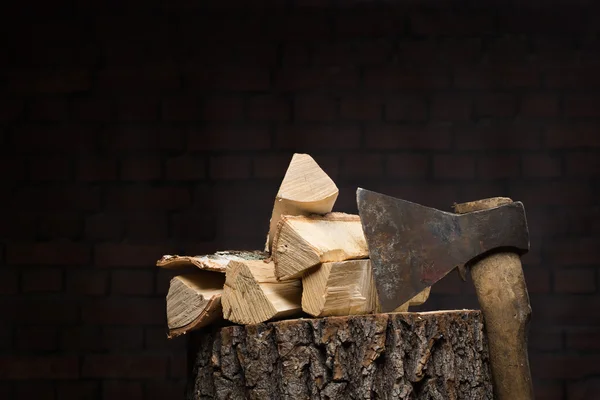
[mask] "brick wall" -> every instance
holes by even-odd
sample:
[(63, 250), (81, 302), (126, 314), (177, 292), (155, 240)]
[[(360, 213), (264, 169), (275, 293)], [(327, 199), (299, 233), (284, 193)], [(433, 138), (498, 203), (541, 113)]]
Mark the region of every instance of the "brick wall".
[[(530, 338), (530, 355), (538, 399), (591, 399), (600, 389), (600, 301), (598, 276), (600, 219), (600, 73), (599, 13), (582, 2), (490, 8), (429, 1), (418, 7), (410, 2), (376, 2), (328, 7), (330, 1), (298, 0), (279, 5), (252, 2), (254, 8), (241, 10), (235, 2), (221, 1), (202, 10), (183, 0), (158, 8), (158, 1), (116, 9), (89, 2), (72, 2), (70, 10), (45, 5), (2, 16), (0, 91), (0, 197), (2, 201), (0, 231), (0, 398), (29, 399), (181, 399), (186, 373), (186, 339), (166, 341), (164, 299), (170, 277), (153, 266), (161, 254), (205, 254), (221, 249), (262, 248), (276, 189), (293, 152), (309, 152), (337, 182), (341, 191), (336, 210), (356, 213), (355, 190), (359, 186), (448, 210), (453, 203), (501, 194), (525, 202), (531, 233), (531, 252), (523, 258), (533, 310)], [(470, 282), (462, 283), (454, 273), (435, 286), (425, 309), (478, 307)]]

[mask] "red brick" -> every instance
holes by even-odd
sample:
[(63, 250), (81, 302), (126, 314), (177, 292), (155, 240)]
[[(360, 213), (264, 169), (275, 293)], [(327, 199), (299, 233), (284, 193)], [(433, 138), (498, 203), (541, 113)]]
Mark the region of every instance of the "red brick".
[(89, 295), (103, 295), (107, 293), (108, 283), (108, 273), (104, 271), (90, 270), (80, 270), (76, 271), (67, 271), (66, 282), (67, 292), (76, 294)]
[(60, 339), (62, 350), (71, 351), (81, 351), (90, 352), (102, 350), (101, 333), (100, 328), (95, 326), (78, 326), (64, 327)]
[(342, 118), (352, 120), (374, 120), (376, 121), (381, 120), (382, 112), (382, 100), (376, 97), (370, 96), (354, 96), (352, 97), (345, 97), (341, 99), (340, 110)]
[(187, 358), (184, 352), (183, 354), (173, 355), (169, 358), (169, 376), (173, 378), (177, 378), (184, 379), (188, 376), (187, 365)]
[[(533, 227), (528, 223), (530, 227), (530, 248), (528, 252), (522, 256), (522, 263), (532, 270), (530, 274), (534, 279), (538, 279), (538, 274), (546, 276), (550, 275), (549, 269), (546, 268), (544, 272), (535, 269), (542, 264), (543, 236), (546, 232)], [(543, 278), (544, 283), (547, 278)]]
[(0, 356), (0, 377), (3, 379), (23, 380), (42, 379), (75, 379), (79, 377), (79, 363), (78, 356)]
[(355, 12), (351, 12), (338, 13), (335, 15), (334, 26), (336, 37), (352, 38), (375, 37), (388, 37), (395, 34), (403, 33), (406, 25), (403, 13), (397, 13), (387, 10), (370, 9), (368, 10), (362, 10)]
[(78, 180), (87, 182), (100, 181), (109, 181), (117, 179), (117, 162), (115, 158), (87, 157), (83, 159), (78, 160), (76, 164), (76, 176)]
[(142, 298), (118, 298), (96, 299), (90, 300), (83, 304), (82, 309), (83, 322), (86, 324), (109, 324), (135, 326), (144, 325), (164, 325), (166, 321), (164, 298), (152, 298), (144, 297)]
[(268, 149), (271, 145), (271, 140), (268, 126), (250, 126), (246, 125), (242, 126), (225, 124), (212, 124), (189, 133), (188, 141), (188, 149), (192, 151), (239, 150), (261, 150)]
[(115, 119), (115, 107), (111, 99), (107, 97), (78, 97), (71, 100), (71, 118), (77, 121), (94, 122), (108, 122)]
[(18, 274), (16, 270), (10, 270), (3, 268), (0, 272), (0, 295), (15, 294), (18, 292)]
[(342, 177), (354, 179), (363, 178), (375, 178), (383, 176), (384, 164), (384, 159), (382, 155), (376, 154), (355, 154), (344, 156), (342, 159), (342, 166), (340, 170)]
[(153, 327), (145, 328), (145, 348), (153, 350), (168, 350), (172, 354), (176, 353), (176, 352), (180, 353), (187, 348), (187, 344), (182, 341), (167, 340), (167, 326), (163, 327)]
[(44, 97), (35, 99), (29, 106), (29, 119), (35, 121), (62, 121), (68, 119), (67, 106), (67, 102), (65, 98), (46, 98)]
[(8, 244), (7, 256), (7, 264), (20, 265), (84, 265), (90, 262), (90, 247), (83, 244), (65, 241), (57, 241), (55, 242), (33, 243), (26, 244), (22, 243)]
[(409, 153), (405, 154), (397, 154), (388, 156), (386, 166), (388, 176), (396, 178), (426, 178), (430, 173), (430, 159), (428, 156), (419, 154), (412, 154)]
[[(155, 290), (156, 294), (163, 295), (167, 295), (170, 286), (170, 282), (174, 276), (178, 275), (172, 271), (164, 269), (159, 269), (156, 274), (156, 281)], [(195, 254), (208, 254), (211, 252), (201, 252)]]
[(440, 63), (440, 54), (437, 40), (429, 38), (424, 39), (402, 39), (398, 41), (397, 48), (393, 56), (395, 61), (398, 60), (403, 64), (420, 66), (425, 65), (435, 65)]
[(28, 270), (22, 272), (22, 291), (26, 293), (37, 292), (57, 292), (62, 290), (63, 282), (63, 272), (59, 269), (44, 268), (42, 269)]
[(557, 94), (545, 94), (537, 93), (535, 94), (528, 94), (523, 97), (521, 104), (521, 115), (528, 117), (556, 117), (559, 113), (559, 99)]
[(200, 98), (189, 96), (168, 97), (163, 101), (162, 112), (163, 119), (167, 121), (221, 121), (236, 120), (243, 117), (243, 99), (239, 97), (223, 96), (213, 96)]
[(283, 149), (293, 149), (300, 148), (308, 150), (329, 149), (333, 148), (340, 149), (354, 149), (359, 147), (360, 143), (360, 131), (359, 127), (355, 125), (337, 124), (328, 125), (316, 124), (296, 124), (292, 125), (283, 125), (277, 128), (276, 139), (277, 147)]
[(536, 377), (546, 379), (580, 379), (590, 375), (596, 375), (600, 369), (600, 356), (595, 354), (593, 355), (553, 355), (537, 354), (530, 357), (531, 370), (536, 372)]
[(56, 384), (56, 391), (58, 399), (63, 400), (97, 400), (97, 395), (99, 392), (98, 382), (86, 381), (75, 381), (73, 382), (60, 382)]
[(125, 97), (120, 97), (117, 101), (117, 120), (120, 121), (132, 122), (145, 121), (157, 121), (160, 114), (160, 102), (159, 98), (152, 96), (134, 96), (132, 97), (129, 96)]
[(112, 271), (112, 279), (111, 283), (112, 293), (128, 295), (141, 295), (152, 294), (154, 291), (154, 273), (151, 271)]
[(541, 144), (541, 135), (539, 129), (534, 125), (516, 122), (503, 122), (497, 121), (492, 124), (484, 123), (471, 124), (457, 127), (457, 132), (455, 136), (455, 147), (462, 150), (485, 150), (489, 149), (504, 150), (539, 149)]
[(264, 95), (257, 95), (250, 98), (248, 108), (248, 116), (251, 120), (266, 121), (289, 121), (291, 114), (291, 107), (290, 100), (284, 96)]
[(445, 179), (467, 179), (475, 177), (475, 163), (473, 158), (466, 155), (462, 156), (444, 155), (435, 155), (433, 161), (433, 171), (435, 177)]
[(107, 400), (116, 399), (129, 399), (134, 400), (138, 399), (140, 400), (144, 399), (142, 385), (140, 382), (121, 381), (105, 381), (103, 384), (103, 399)]
[(410, 15), (410, 21), (411, 31), (418, 35), (433, 35), (470, 36), (492, 32), (493, 22), (491, 13), (471, 12), (450, 13), (445, 10), (443, 11), (427, 12), (416, 12)]
[(76, 239), (80, 237), (83, 229), (83, 218), (77, 213), (54, 213), (41, 216), (40, 215), (38, 231), (38, 239), (46, 240), (47, 239), (56, 239), (61, 238)]
[(578, 238), (565, 238), (550, 240), (545, 244), (545, 255), (547, 259), (552, 261), (553, 264), (562, 266), (579, 265), (595, 265), (600, 258), (600, 250), (596, 238), (590, 237), (580, 237)]
[(39, 351), (47, 351), (56, 350), (58, 347), (58, 329), (54, 327), (36, 326), (32, 327), (22, 327), (17, 329), (15, 337), (16, 337), (17, 348), (22, 351), (28, 352)]
[(518, 13), (507, 9), (501, 10), (497, 15), (497, 25), (503, 32), (515, 34), (534, 33), (538, 34), (543, 33), (572, 33), (579, 32), (585, 29), (585, 17), (580, 8), (576, 7), (572, 9), (564, 9), (562, 13), (557, 13), (551, 8), (541, 9), (537, 7), (532, 7), (528, 9), (522, 9)]
[(164, 125), (156, 123), (124, 123), (108, 126), (103, 134), (104, 145), (109, 150), (119, 153), (123, 151), (139, 151), (158, 150), (181, 151), (184, 147), (184, 131), (182, 127), (170, 125)]
[[(199, 212), (195, 213), (185, 213), (175, 214), (171, 216), (170, 231), (170, 238), (177, 240), (208, 241), (214, 239), (215, 231), (215, 217), (204, 212)], [(198, 227), (202, 227), (202, 229), (198, 229)]]
[(530, 55), (528, 39), (517, 36), (504, 36), (489, 40), (487, 44), (487, 52), (486, 57), (489, 62), (494, 64), (515, 63), (526, 63)]
[(556, 352), (559, 350), (563, 350), (563, 341), (564, 333), (562, 329), (553, 327), (543, 326), (545, 327), (535, 327), (531, 329), (528, 334), (528, 347), (533, 350), (538, 351), (549, 351)]
[(275, 155), (271, 154), (259, 155), (253, 158), (253, 176), (256, 178), (274, 178), (281, 179), (285, 174), (291, 160), (291, 154), (279, 154)]
[(599, 131), (600, 127), (597, 123), (584, 123), (571, 122), (567, 123), (559, 123), (550, 125), (545, 132), (545, 145), (551, 148), (587, 148), (591, 147), (595, 148), (600, 147), (600, 135), (596, 134)]
[(534, 378), (533, 383), (534, 390), (536, 399), (543, 400), (564, 400), (564, 381), (546, 380), (539, 380)]
[(24, 103), (21, 98), (13, 97), (2, 97), (0, 100), (0, 121), (7, 122), (16, 120), (22, 117), (24, 113)]
[(364, 39), (358, 42), (350, 41), (320, 41), (315, 44), (312, 57), (313, 64), (319, 66), (338, 66), (353, 65), (380, 64), (386, 61), (392, 53), (393, 49), (393, 44), (391, 40), (373, 39)]
[(168, 186), (163, 186), (159, 187), (136, 187), (114, 188), (108, 190), (106, 200), (108, 208), (112, 210), (135, 211), (160, 210), (171, 210), (184, 208), (190, 205), (191, 200), (189, 191), (186, 187)]
[(210, 177), (213, 179), (223, 180), (234, 179), (240, 179), (249, 178), (251, 175), (251, 169), (252, 161), (250, 157), (246, 156), (215, 156), (210, 158)]
[(553, 177), (557, 177), (561, 175), (561, 155), (537, 154), (524, 154), (522, 157), (522, 172), (524, 177), (548, 178)]
[(76, 322), (79, 317), (79, 305), (71, 299), (67, 301), (61, 298), (57, 298), (52, 296), (42, 298), (36, 297), (27, 298), (29, 297), (12, 298), (8, 297), (0, 298), (0, 305), (4, 311), (3, 317), (4, 321), (13, 322), (19, 324), (29, 324), (33, 321), (39, 324), (70, 324)]
[(184, 72), (184, 78), (188, 87), (193, 90), (207, 90), (211, 89), (218, 90), (243, 91), (261, 91), (270, 89), (270, 74), (268, 69), (255, 67), (236, 67), (222, 66), (218, 68), (212, 69), (203, 68), (196, 66)]
[(551, 236), (559, 234), (564, 235), (582, 236), (589, 233), (590, 227), (598, 217), (600, 215), (600, 211), (592, 207), (567, 207), (569, 206), (555, 209), (551, 211), (544, 209), (535, 208), (527, 210), (527, 217), (530, 230), (537, 230)]
[(151, 267), (155, 265), (156, 261), (164, 254), (170, 254), (164, 246), (148, 245), (119, 244), (113, 243), (96, 244), (94, 251), (95, 257), (95, 265), (102, 267)]
[(157, 379), (164, 378), (167, 373), (167, 356), (135, 354), (137, 355), (99, 355), (87, 355), (84, 359), (82, 369), (82, 376), (93, 378), (113, 378), (142, 379)]
[(439, 47), (439, 51), (441, 58), (452, 65), (462, 65), (475, 63), (477, 61), (481, 59), (482, 42), (482, 38), (468, 38), (463, 37), (459, 38), (440, 38), (441, 42)]
[(545, 205), (552, 206), (583, 206), (592, 204), (594, 200), (591, 193), (591, 188), (588, 184), (584, 184), (577, 182), (538, 182), (534, 183), (517, 183), (509, 185), (509, 190), (513, 199), (518, 198), (526, 204), (536, 204), (536, 206), (541, 206)]
[(166, 214), (162, 214), (158, 215), (150, 213), (138, 213), (134, 212), (129, 214), (126, 218), (126, 236), (129, 242), (132, 243), (141, 241), (145, 242), (149, 240), (166, 240), (169, 235), (168, 219)]
[(585, 65), (575, 64), (560, 65), (549, 69), (546, 73), (546, 83), (549, 88), (556, 89), (583, 89), (596, 88), (600, 87), (600, 77), (597, 73), (598, 68), (597, 64)]
[(600, 175), (600, 154), (597, 152), (575, 152), (573, 153), (567, 153), (566, 158), (566, 170), (568, 175), (580, 177), (585, 176), (596, 176)]
[(488, 155), (479, 158), (477, 162), (477, 176), (483, 178), (495, 179), (500, 178), (505, 178), (518, 177), (520, 174), (519, 156), (515, 155)]
[(53, 124), (23, 124), (14, 128), (12, 137), (15, 151), (39, 154), (46, 154), (54, 152), (72, 155), (79, 153), (88, 153), (94, 151), (97, 146), (97, 139), (99, 131), (98, 127), (91, 125), (73, 124), (69, 123)]
[(569, 400), (585, 400), (592, 399), (600, 393), (600, 378), (591, 376), (577, 381), (568, 383), (567, 390), (567, 395)]
[(309, 68), (293, 67), (283, 68), (276, 73), (275, 78), (275, 83), (276, 89), (288, 91), (315, 90), (352, 89), (358, 87), (359, 77), (359, 72), (357, 68), (352, 66), (336, 67), (313, 67)]
[(571, 329), (567, 330), (566, 339), (567, 349), (588, 352), (595, 352), (600, 350), (600, 343), (598, 340), (600, 333), (600, 329), (593, 327), (585, 328)]
[(596, 117), (600, 116), (600, 97), (596, 95), (582, 94), (575, 95), (567, 95), (565, 99), (565, 115), (573, 117)]
[(424, 121), (427, 116), (427, 110), (425, 98), (418, 96), (413, 96), (407, 97), (401, 96), (397, 96), (385, 101), (385, 121)]
[(309, 59), (310, 55), (307, 43), (297, 42), (288, 42), (283, 44), (282, 57), (282, 63), (284, 67), (293, 66), (305, 66), (309, 64)]
[(297, 13), (285, 14), (277, 14), (270, 18), (265, 26), (265, 32), (268, 37), (276, 37), (283, 41), (290, 40), (295, 40), (318, 39), (325, 40), (330, 37), (331, 33), (329, 22), (325, 15), (306, 13)]
[(206, 178), (206, 160), (203, 158), (196, 158), (189, 156), (182, 156), (175, 158), (166, 159), (166, 179), (169, 181), (178, 181), (176, 180), (187, 181), (200, 180)]
[(370, 149), (408, 149), (413, 150), (440, 149), (449, 149), (451, 142), (451, 134), (447, 127), (439, 125), (418, 124), (404, 125), (372, 125), (366, 127), (366, 147)]
[(131, 157), (122, 161), (121, 168), (121, 180), (142, 181), (156, 180), (162, 178), (162, 170), (161, 159), (156, 157)]
[[(0, 161), (0, 178), (5, 182), (17, 182), (26, 180), (26, 176), (27, 170), (25, 161), (22, 157), (18, 157), (4, 156)], [(0, 145), (3, 145), (2, 142), (0, 135)]]
[(101, 91), (112, 92), (112, 91), (127, 92), (155, 92), (163, 90), (177, 89), (181, 87), (181, 83), (178, 74), (177, 67), (168, 63), (158, 64), (144, 63), (143, 66), (127, 67), (110, 67), (98, 70), (96, 88)]
[(473, 102), (471, 98), (462, 95), (448, 94), (441, 95), (437, 95), (432, 99), (431, 112), (431, 117), (434, 119), (448, 121), (463, 121), (468, 120), (472, 117)]
[(83, 69), (49, 68), (47, 69), (23, 69), (7, 71), (7, 88), (9, 92), (28, 94), (66, 94), (86, 91), (91, 88), (91, 76), (90, 71)]
[(401, 90), (420, 90), (443, 89), (448, 87), (450, 83), (450, 78), (448, 73), (442, 69), (422, 68), (416, 68), (410, 69), (398, 67), (373, 67), (366, 69), (365, 76), (365, 87), (371, 89), (392, 91)]
[(68, 158), (60, 157), (45, 157), (37, 157), (30, 161), (30, 180), (36, 181), (68, 180), (71, 175), (71, 162)]
[(112, 350), (139, 350), (143, 349), (144, 339), (143, 331), (142, 327), (105, 327), (102, 336), (102, 346), (107, 349)]
[(241, 38), (237, 43), (236, 50), (237, 62), (241, 65), (254, 67), (257, 66), (269, 67), (276, 66), (278, 62), (278, 43), (267, 40), (266, 42), (258, 41), (259, 39), (248, 38), (250, 39), (245, 41), (245, 38)]
[(559, 269), (554, 271), (554, 291), (561, 293), (590, 293), (595, 292), (596, 286), (595, 271), (592, 269), (577, 269), (561, 270)]
[(490, 93), (481, 95), (475, 97), (474, 106), (475, 104), (475, 113), (477, 116), (490, 117), (507, 117), (514, 116), (516, 111), (516, 99), (514, 95), (506, 93)]
[(20, 382), (16, 384), (15, 393), (15, 399), (18, 400), (36, 399), (37, 400), (55, 400), (55, 392), (53, 382), (35, 381), (31, 382)]
[(297, 96), (294, 105), (294, 118), (301, 121), (331, 121), (336, 119), (338, 115), (338, 107), (336, 99), (329, 96), (308, 95), (306, 96)]
[(92, 215), (87, 217), (85, 223), (85, 230), (84, 234), (86, 238), (94, 240), (107, 240), (105, 239), (117, 240), (121, 238), (123, 234), (123, 221), (116, 215), (105, 213)]
[(186, 385), (185, 380), (184, 380), (174, 382), (172, 381), (150, 381), (146, 383), (145, 399), (152, 400), (171, 399), (180, 398), (185, 395), (186, 389)]
[(520, 64), (513, 66), (492, 66), (488, 65), (472, 66), (458, 66), (454, 71), (454, 87), (458, 89), (507, 89), (530, 88), (539, 88), (541, 85), (541, 75), (539, 70), (532, 66), (524, 66)]
[(524, 274), (527, 286), (528, 292), (533, 294), (540, 293), (548, 293), (551, 291), (550, 274), (548, 268), (540, 267), (533, 267), (529, 266), (524, 257), (523, 259), (524, 269)]

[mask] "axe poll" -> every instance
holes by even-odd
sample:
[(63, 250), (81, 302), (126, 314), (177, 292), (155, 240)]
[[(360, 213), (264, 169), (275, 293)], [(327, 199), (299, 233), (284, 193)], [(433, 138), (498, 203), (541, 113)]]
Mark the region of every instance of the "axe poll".
[(529, 235), (523, 203), (506, 198), (493, 198), (455, 205), (455, 213), (450, 213), (360, 188), (356, 191), (358, 209), (372, 264), (375, 283), (383, 312), (392, 311), (427, 287), (431, 286), (455, 269), (470, 268), (486, 329), (495, 397), (501, 400), (534, 400), (527, 349), (527, 338), (531, 309), (520, 257), (529, 250)]

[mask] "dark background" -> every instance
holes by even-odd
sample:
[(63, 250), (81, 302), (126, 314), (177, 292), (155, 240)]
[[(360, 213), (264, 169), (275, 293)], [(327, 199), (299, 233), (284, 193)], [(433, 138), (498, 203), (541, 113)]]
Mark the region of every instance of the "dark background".
[[(355, 190), (359, 186), (447, 210), (455, 203), (491, 196), (508, 196), (525, 203), (531, 234), (531, 251), (523, 260), (533, 310), (529, 349), (537, 399), (591, 399), (600, 396), (600, 304), (598, 266), (600, 259), (600, 118), (600, 13), (584, 1), (525, 2), (519, 7), (485, 2), (411, 1), (365, 2), (301, 1), (133, 1), (121, 6), (85, 1), (20, 5), (19, 10), (2, 12), (0, 31), (0, 199), (0, 399), (182, 399), (186, 373), (186, 339), (166, 340), (165, 296), (170, 276), (153, 266), (163, 254), (204, 254), (226, 249), (259, 249), (263, 246), (274, 196), (293, 152), (309, 152), (341, 188), (336, 210), (356, 213)], [(463, 283), (454, 272), (434, 287), (426, 309), (478, 307), (470, 281)]]

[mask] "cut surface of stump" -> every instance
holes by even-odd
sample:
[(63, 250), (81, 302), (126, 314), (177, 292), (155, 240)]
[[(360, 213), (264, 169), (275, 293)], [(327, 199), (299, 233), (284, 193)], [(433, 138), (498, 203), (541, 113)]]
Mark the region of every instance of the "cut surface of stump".
[(169, 332), (169, 339), (208, 325), (223, 318), (221, 302), (221, 297), (225, 280), (225, 276), (221, 273), (205, 271), (198, 271), (197, 273), (180, 275), (171, 279), (166, 301), (167, 321)]
[(371, 269), (371, 260), (352, 260), (339, 262), (325, 263), (305, 274), (302, 279), (303, 290), (302, 299), (302, 307), (305, 312), (313, 316), (335, 316), (371, 313), (377, 310), (377, 297)]
[(221, 399), (481, 399), (493, 398), (486, 339), (484, 334), (482, 317), (480, 311), (458, 310), (423, 313), (399, 313), (289, 320), (245, 326), (230, 326), (194, 337), (197, 344), (195, 361), (187, 396), (188, 400)]
[(332, 179), (327, 175), (309, 154), (294, 154), (277, 193), (271, 217), (269, 231), (264, 251), (270, 252), (277, 225), (281, 215), (296, 215), (325, 214), (331, 212), (339, 193), (338, 189)]
[(330, 213), (323, 216), (282, 216), (278, 225), (273, 244), (272, 258), (275, 263), (275, 276), (281, 280), (301, 277), (305, 271), (321, 263), (342, 261), (368, 258), (369, 252), (359, 216), (345, 213)]
[(165, 255), (157, 261), (156, 265), (161, 268), (178, 270), (192, 267), (196, 267), (200, 269), (225, 273), (229, 261), (259, 260), (263, 260), (267, 258), (268, 254), (262, 251), (220, 251), (210, 255), (191, 256)]
[(278, 281), (274, 275), (274, 266), (272, 261), (267, 263), (263, 261), (231, 261), (227, 270), (222, 300), (223, 306), (223, 314), (226, 319), (235, 323), (244, 324), (253, 324), (275, 319), (290, 317), (302, 313), (301, 298), (302, 289), (300, 280)]

